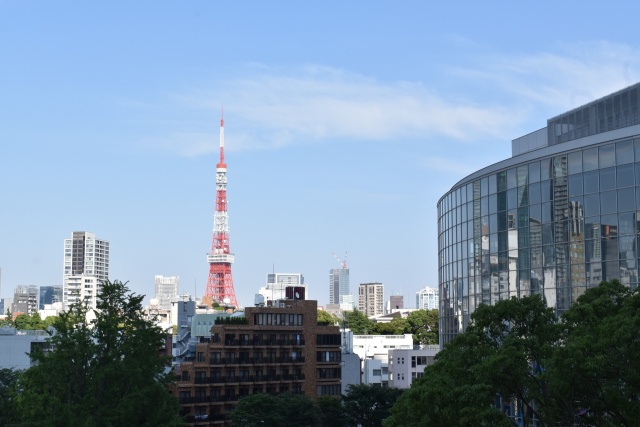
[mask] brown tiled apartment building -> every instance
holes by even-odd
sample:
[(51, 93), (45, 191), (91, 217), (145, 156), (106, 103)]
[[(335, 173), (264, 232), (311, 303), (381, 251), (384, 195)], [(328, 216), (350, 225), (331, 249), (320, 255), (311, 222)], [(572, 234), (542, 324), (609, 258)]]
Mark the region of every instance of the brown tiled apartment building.
[(245, 310), (245, 323), (241, 320), (229, 321), (238, 323), (215, 324), (212, 328), (210, 341), (197, 344), (195, 361), (182, 364), (177, 371), (179, 379), (172, 391), (178, 398), (190, 424), (195, 425), (224, 425), (229, 423), (229, 416), (242, 396), (257, 393), (284, 393), (305, 394), (314, 398), (324, 395), (339, 395), (341, 387), (341, 353), (339, 328), (335, 326), (321, 326), (317, 324), (317, 302), (304, 300), (273, 301), (273, 306), (251, 307)]

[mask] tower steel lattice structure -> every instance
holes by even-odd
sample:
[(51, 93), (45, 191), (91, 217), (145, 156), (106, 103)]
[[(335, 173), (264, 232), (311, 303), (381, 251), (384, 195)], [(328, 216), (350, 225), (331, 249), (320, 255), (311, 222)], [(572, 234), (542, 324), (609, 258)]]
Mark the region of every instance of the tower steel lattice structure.
[(220, 122), (220, 154), (219, 161), (216, 166), (216, 195), (213, 234), (211, 252), (206, 256), (210, 266), (205, 295), (203, 299), (204, 303), (208, 304), (212, 302), (227, 303), (238, 308), (232, 276), (231, 265), (234, 261), (234, 256), (230, 251), (227, 203), (227, 179), (226, 175), (227, 167), (224, 157), (224, 119), (222, 114)]

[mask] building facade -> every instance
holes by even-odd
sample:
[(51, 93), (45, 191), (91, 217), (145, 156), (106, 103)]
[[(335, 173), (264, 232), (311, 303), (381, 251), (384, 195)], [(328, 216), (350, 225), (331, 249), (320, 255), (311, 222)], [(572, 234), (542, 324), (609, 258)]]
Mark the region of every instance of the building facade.
[(423, 376), (425, 368), (434, 363), (435, 357), (439, 350), (439, 345), (425, 346), (421, 348), (409, 349), (395, 349), (389, 351), (389, 386), (392, 387), (405, 389), (410, 388), (413, 381)]
[(339, 328), (335, 326), (318, 326), (317, 321), (317, 301), (297, 300), (282, 300), (270, 305), (246, 308), (245, 317), (228, 322), (220, 322), (212, 326), (210, 338), (202, 340), (196, 347), (195, 361), (180, 364), (178, 381), (172, 390), (179, 399), (189, 422), (201, 425), (229, 425), (229, 416), (242, 396), (258, 393), (284, 393), (305, 394), (313, 398), (321, 396), (339, 396), (341, 392), (341, 337)]
[(171, 301), (178, 299), (179, 285), (179, 276), (172, 276), (156, 275), (154, 279), (155, 281), (155, 298), (156, 298), (158, 307), (162, 309), (171, 309)]
[(13, 303), (11, 309), (12, 313), (21, 313), (31, 315), (38, 311), (38, 287), (33, 285), (29, 286), (17, 286), (14, 291)]
[(372, 316), (384, 314), (384, 287), (382, 283), (376, 282), (374, 283), (364, 283), (359, 285), (358, 290), (358, 310), (365, 314), (367, 316)]
[(329, 304), (343, 304), (344, 298), (341, 302), (341, 296), (346, 296), (350, 295), (349, 269), (345, 267), (341, 268), (335, 268), (330, 270), (329, 285)]
[(439, 303), (438, 290), (430, 287), (426, 287), (416, 292), (416, 308), (419, 309), (430, 310), (439, 308)]
[(636, 287), (638, 282), (638, 255), (637, 238), (640, 207), (640, 83), (547, 120), (547, 127), (512, 141), (512, 157), (475, 172), (457, 183), (438, 201), (439, 296), (440, 346), (449, 342), (468, 325), (470, 315), (479, 304), (492, 304), (507, 298), (538, 294), (560, 315), (589, 287), (595, 286), (602, 280), (618, 279), (627, 286)]
[(45, 304), (50, 305), (62, 302), (63, 290), (62, 286), (41, 286), (39, 290), (39, 297), (38, 310), (45, 310)]
[(389, 314), (393, 312), (395, 310), (400, 310), (404, 309), (404, 299), (402, 295), (393, 295), (389, 297), (389, 299), (386, 304), (385, 310), (385, 314)]
[(286, 292), (286, 288), (289, 287), (304, 288), (306, 294), (306, 286), (304, 282), (304, 275), (297, 273), (269, 273), (267, 276), (267, 280), (266, 285), (259, 290), (259, 294), (263, 296), (265, 301), (273, 301), (285, 299), (287, 298)]
[(94, 233), (81, 231), (72, 233), (72, 238), (64, 240), (63, 302), (65, 306), (86, 301), (90, 309), (96, 308), (96, 298), (101, 286), (102, 282), (108, 280), (109, 268), (109, 241), (97, 239)]

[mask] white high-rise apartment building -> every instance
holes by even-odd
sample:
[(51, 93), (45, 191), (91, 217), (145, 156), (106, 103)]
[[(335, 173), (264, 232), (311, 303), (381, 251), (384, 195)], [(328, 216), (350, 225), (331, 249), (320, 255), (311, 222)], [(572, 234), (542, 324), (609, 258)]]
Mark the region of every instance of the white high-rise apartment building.
[(102, 282), (108, 280), (109, 268), (109, 242), (104, 240), (96, 239), (95, 234), (81, 231), (72, 233), (72, 237), (64, 241), (63, 305), (66, 309), (72, 304), (86, 301), (90, 309), (96, 307), (96, 298), (101, 286)]
[(375, 282), (373, 283), (364, 283), (359, 285), (358, 294), (358, 310), (367, 316), (373, 316), (381, 314), (384, 314), (384, 288), (382, 283)]
[(165, 309), (171, 309), (171, 301), (177, 299), (178, 299), (179, 283), (179, 276), (173, 276), (155, 275), (155, 297), (158, 302), (158, 307)]
[(423, 309), (427, 310), (438, 309), (439, 303), (439, 299), (438, 292), (435, 288), (426, 287), (416, 292), (416, 309)]
[(265, 287), (260, 288), (259, 294), (263, 296), (265, 301), (272, 301), (286, 299), (286, 287), (301, 287), (305, 288), (305, 295), (306, 293), (306, 286), (304, 282), (304, 275), (297, 273), (269, 273), (267, 276), (267, 282)]

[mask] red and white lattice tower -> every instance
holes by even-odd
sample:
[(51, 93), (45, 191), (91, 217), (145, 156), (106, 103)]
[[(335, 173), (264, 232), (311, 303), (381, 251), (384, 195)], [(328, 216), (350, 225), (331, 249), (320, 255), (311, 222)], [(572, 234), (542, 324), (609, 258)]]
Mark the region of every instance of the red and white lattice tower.
[(227, 179), (226, 175), (227, 169), (224, 157), (224, 119), (221, 115), (220, 126), (220, 157), (216, 169), (216, 196), (212, 245), (211, 252), (206, 256), (210, 266), (205, 295), (202, 301), (208, 305), (212, 302), (225, 303), (238, 307), (232, 278), (231, 265), (234, 261), (234, 255), (230, 253), (228, 216), (227, 207)]

